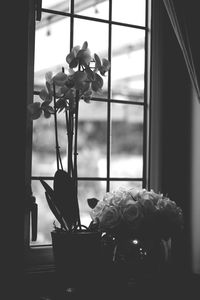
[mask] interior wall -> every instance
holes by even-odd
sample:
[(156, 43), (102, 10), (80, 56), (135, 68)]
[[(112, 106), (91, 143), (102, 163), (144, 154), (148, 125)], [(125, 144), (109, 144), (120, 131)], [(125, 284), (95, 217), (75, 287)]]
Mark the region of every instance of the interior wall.
[(190, 186), (191, 141), (191, 85), (189, 76), (182, 53), (164, 6), (163, 2), (156, 0), (152, 2), (154, 7), (153, 12), (156, 13), (157, 21), (154, 22), (152, 32), (153, 37), (152, 52), (154, 58), (152, 68), (152, 96), (151, 119), (152, 129), (156, 128), (156, 137), (152, 137), (152, 149), (156, 148), (156, 152), (151, 151), (151, 174), (153, 179), (151, 179), (151, 187), (161, 192), (177, 203), (182, 209), (184, 214), (185, 224), (183, 235), (177, 243), (175, 260), (179, 273), (191, 270), (191, 235), (190, 211), (191, 207), (190, 190)]
[(196, 94), (194, 90), (192, 92), (192, 116), (193, 114), (192, 123), (192, 134), (191, 139), (192, 151), (191, 156), (192, 160), (191, 165), (191, 223), (191, 233), (192, 255), (192, 269), (195, 274), (200, 274), (200, 104)]

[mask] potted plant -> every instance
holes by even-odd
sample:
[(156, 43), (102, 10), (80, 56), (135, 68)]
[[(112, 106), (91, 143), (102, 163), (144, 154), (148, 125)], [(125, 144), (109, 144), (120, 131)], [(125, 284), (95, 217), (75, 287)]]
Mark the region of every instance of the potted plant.
[(159, 272), (163, 270), (169, 261), (171, 251), (170, 247), (171, 239), (175, 239), (180, 236), (183, 230), (183, 213), (181, 208), (172, 200), (160, 193), (156, 193), (152, 190), (140, 189), (133, 188), (129, 189), (121, 187), (111, 192), (107, 192), (104, 196), (102, 200), (98, 200), (91, 211), (92, 226), (102, 233), (106, 246), (110, 253), (105, 249), (106, 255), (111, 254), (107, 261), (113, 261), (113, 265), (115, 269), (116, 278), (119, 282), (126, 281), (127, 284), (129, 280), (135, 281), (142, 280), (149, 277), (159, 276)]
[[(47, 202), (52, 212), (59, 223), (51, 233), (54, 254), (56, 266), (61, 278), (70, 286), (80, 284), (86, 277), (84, 273), (91, 274), (90, 279), (94, 278), (93, 273), (94, 267), (98, 261), (98, 256), (100, 249), (100, 233), (89, 228), (81, 224), (78, 199), (77, 160), (77, 141), (79, 106), (79, 102), (82, 101), (89, 103), (94, 92), (101, 93), (103, 85), (103, 78), (110, 67), (110, 63), (106, 58), (101, 59), (96, 53), (93, 58), (86, 40), (81, 47), (77, 46), (72, 48), (70, 53), (65, 57), (68, 64), (67, 72), (63, 66), (62, 71), (53, 76), (52, 72), (45, 73), (46, 85), (39, 93), (42, 102), (34, 102), (28, 106), (28, 111), (32, 120), (39, 119), (42, 115), (46, 118), (54, 117), (55, 139), (57, 169), (55, 173), (52, 188), (41, 178), (40, 181), (44, 188)], [(57, 119), (60, 112), (65, 113), (67, 137), (67, 170), (64, 170), (61, 157), (58, 136), (58, 124)]]

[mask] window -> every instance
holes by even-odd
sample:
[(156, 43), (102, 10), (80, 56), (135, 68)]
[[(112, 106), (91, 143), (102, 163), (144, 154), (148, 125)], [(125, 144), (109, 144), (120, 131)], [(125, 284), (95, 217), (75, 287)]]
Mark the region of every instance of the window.
[[(45, 83), (45, 72), (51, 71), (55, 74), (67, 65), (65, 59), (71, 48), (76, 45), (81, 45), (87, 40), (91, 52), (96, 53), (101, 57), (107, 57), (111, 62), (111, 70), (104, 80), (103, 95), (94, 95), (90, 104), (80, 102), (80, 107), (78, 147), (78, 183), (79, 203), (82, 223), (87, 226), (90, 222), (89, 209), (86, 199), (91, 197), (102, 198), (105, 192), (123, 186), (148, 187), (149, 179), (149, 82), (149, 13), (150, 1), (146, 0), (67, 0), (42, 0), (41, 20), (35, 22), (34, 57), (34, 84), (32, 101), (39, 101), (39, 92)], [(38, 205), (38, 232), (37, 241), (31, 241), (30, 233), (30, 244), (33, 250), (40, 246), (46, 246), (51, 244), (51, 238), (50, 233), (53, 228), (54, 217), (48, 207), (43, 188), (39, 180), (41, 177), (50, 184), (53, 182), (53, 177), (56, 170), (56, 161), (53, 130), (53, 120), (41, 118), (32, 123), (32, 140), (29, 145), (28, 158), (32, 191)], [(64, 167), (66, 159), (66, 133), (63, 126), (64, 118), (61, 113), (59, 117), (59, 124), (61, 131), (59, 139)]]

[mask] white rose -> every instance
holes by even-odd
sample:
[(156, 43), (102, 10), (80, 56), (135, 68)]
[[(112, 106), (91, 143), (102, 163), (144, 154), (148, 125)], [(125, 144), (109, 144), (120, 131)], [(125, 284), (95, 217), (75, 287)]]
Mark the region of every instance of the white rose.
[(132, 195), (130, 196), (136, 201), (139, 194), (140, 190), (136, 188), (132, 188), (127, 191)]
[(104, 230), (111, 229), (115, 228), (120, 222), (120, 214), (118, 208), (114, 206), (105, 206), (98, 217), (100, 224), (100, 225)]
[(121, 213), (123, 221), (128, 224), (131, 228), (136, 229), (139, 224), (141, 221), (143, 217), (143, 214), (139, 202), (131, 202), (133, 203), (126, 205), (128, 206), (122, 206), (121, 209)]
[(139, 201), (142, 206), (144, 210), (144, 213), (149, 214), (153, 213), (155, 212), (157, 208), (156, 205), (153, 200), (153, 196), (152, 193), (145, 190), (142, 190), (142, 191), (139, 196)]

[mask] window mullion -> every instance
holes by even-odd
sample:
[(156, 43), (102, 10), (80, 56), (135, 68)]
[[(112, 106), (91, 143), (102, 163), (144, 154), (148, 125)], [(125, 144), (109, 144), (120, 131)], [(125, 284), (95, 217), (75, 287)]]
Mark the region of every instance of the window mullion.
[(149, 97), (149, 46), (149, 7), (150, 1), (146, 0), (146, 14), (145, 27), (147, 28), (145, 32), (145, 59), (144, 80), (144, 110), (143, 114), (144, 116), (144, 120), (143, 131), (144, 129), (143, 136), (143, 187), (145, 188), (149, 188), (149, 170), (148, 166), (149, 162)]

